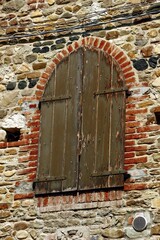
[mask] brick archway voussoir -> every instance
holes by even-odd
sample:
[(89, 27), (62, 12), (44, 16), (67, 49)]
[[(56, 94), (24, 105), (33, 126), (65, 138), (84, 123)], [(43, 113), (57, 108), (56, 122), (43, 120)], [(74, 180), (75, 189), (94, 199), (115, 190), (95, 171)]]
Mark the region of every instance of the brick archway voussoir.
[(73, 52), (77, 51), (80, 47), (85, 47), (89, 49), (98, 50), (96, 51), (100, 50), (104, 52), (105, 54), (110, 56), (113, 60), (124, 80), (128, 86), (136, 83), (136, 78), (134, 70), (131, 61), (124, 51), (113, 43), (112, 43), (105, 39), (93, 36), (92, 36), (81, 38), (77, 41), (75, 41), (71, 44), (66, 47), (56, 54), (52, 61), (42, 74), (39, 81), (37, 85), (36, 96), (37, 99), (41, 99), (42, 96), (45, 89), (45, 87), (52, 73), (56, 67), (61, 61), (67, 57)]

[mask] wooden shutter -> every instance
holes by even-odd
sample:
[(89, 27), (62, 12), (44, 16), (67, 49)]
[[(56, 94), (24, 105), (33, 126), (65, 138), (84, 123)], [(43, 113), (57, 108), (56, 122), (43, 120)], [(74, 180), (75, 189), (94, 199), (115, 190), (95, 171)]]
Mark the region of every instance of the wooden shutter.
[(78, 113), (79, 103), (79, 94), (81, 87), (81, 76), (82, 72), (81, 69), (82, 65), (81, 60), (81, 51), (78, 56), (75, 52), (67, 59), (60, 64), (54, 72), (46, 88), (41, 105), (41, 121), (39, 155), (39, 160), (38, 177), (35, 186), (37, 194), (67, 191), (72, 191), (77, 189), (77, 178), (78, 180), (77, 172), (78, 156), (77, 152), (78, 144), (78, 137), (77, 137), (79, 125), (79, 117)]
[(59, 192), (106, 188), (107, 187), (118, 187), (123, 186), (124, 135), (125, 113), (125, 87), (124, 82), (120, 79), (112, 60), (100, 51), (95, 51), (80, 48), (76, 53), (72, 53), (68, 58), (59, 64), (57, 68), (53, 73), (51, 78), (46, 88), (41, 105), (41, 130), (39, 150), (39, 160), (38, 175), (35, 184), (36, 193), (38, 194)]
[(92, 52), (88, 50), (84, 54), (85, 61), (83, 78), (82, 111), (82, 152), (80, 159), (80, 173), (79, 188), (80, 190), (110, 187), (118, 187), (123, 186), (123, 178), (124, 140), (124, 126), (125, 122), (124, 118), (125, 100), (125, 89), (123, 81), (120, 80), (116, 69), (111, 60), (107, 60), (103, 53), (99, 52)]

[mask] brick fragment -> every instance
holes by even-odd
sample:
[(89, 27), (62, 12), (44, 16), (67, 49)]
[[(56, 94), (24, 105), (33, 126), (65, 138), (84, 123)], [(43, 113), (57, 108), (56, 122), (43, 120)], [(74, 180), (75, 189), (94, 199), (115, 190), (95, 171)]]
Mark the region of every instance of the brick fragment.
[(148, 185), (145, 183), (136, 183), (132, 184), (126, 184), (124, 185), (124, 189), (125, 191), (138, 190), (144, 190), (148, 188)]
[(28, 193), (23, 193), (15, 194), (14, 196), (14, 200), (23, 199), (29, 198), (33, 198), (34, 197), (34, 193), (32, 192)]
[(138, 151), (143, 151), (147, 150), (147, 146), (145, 145), (143, 146), (134, 146), (130, 147), (130, 146), (125, 147), (125, 151), (127, 152)]
[(147, 162), (147, 157), (140, 157), (136, 158), (129, 158), (124, 161), (125, 164), (132, 164), (143, 163)]
[(160, 130), (160, 126), (154, 125), (150, 126), (147, 126), (138, 128), (137, 131), (138, 133), (143, 132), (149, 132), (152, 131), (150, 132)]

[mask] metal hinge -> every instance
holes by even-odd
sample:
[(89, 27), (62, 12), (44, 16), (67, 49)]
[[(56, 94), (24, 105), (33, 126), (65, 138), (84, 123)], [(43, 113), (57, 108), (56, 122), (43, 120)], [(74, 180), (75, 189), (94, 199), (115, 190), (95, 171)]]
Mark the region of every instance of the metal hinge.
[(41, 178), (36, 180), (35, 183), (45, 182), (58, 181), (63, 181), (67, 179), (65, 176), (61, 176), (59, 177), (55, 177)]
[(113, 89), (112, 88), (101, 92), (96, 92), (94, 93), (94, 97), (98, 96), (99, 95), (104, 95), (112, 93), (122, 92), (126, 91), (127, 93), (128, 89), (127, 87), (123, 87), (125, 88), (121, 88), (115, 89), (117, 88)]
[(61, 96), (57, 97), (54, 97), (44, 98), (39, 102), (49, 102), (60, 101), (64, 101), (72, 98), (70, 97), (72, 96)]
[(98, 173), (96, 172), (91, 175), (93, 177), (103, 177), (113, 175), (125, 174), (127, 172), (124, 170), (117, 170), (113, 171), (108, 171), (100, 173)]

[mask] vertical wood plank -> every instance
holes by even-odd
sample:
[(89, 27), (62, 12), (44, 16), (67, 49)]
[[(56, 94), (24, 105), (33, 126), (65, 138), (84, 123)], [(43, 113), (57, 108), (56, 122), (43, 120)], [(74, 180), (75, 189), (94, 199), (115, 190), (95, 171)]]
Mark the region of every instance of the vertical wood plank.
[(91, 174), (93, 171), (95, 162), (96, 150), (95, 146), (96, 142), (95, 143), (96, 127), (96, 97), (95, 99), (94, 94), (97, 90), (98, 86), (98, 53), (86, 49), (84, 52), (83, 82), (82, 97), (82, 151), (80, 159), (80, 171), (79, 188), (82, 189), (88, 189), (93, 188), (94, 183), (93, 182), (91, 178)]
[[(110, 160), (109, 166), (109, 170), (112, 172), (119, 170), (118, 171), (123, 169), (124, 157), (124, 134), (125, 114), (125, 92), (119, 92), (115, 93), (112, 93), (111, 112), (111, 123), (110, 130), (111, 128), (110, 149), (110, 157), (109, 162)], [(116, 89), (124, 87), (125, 83), (120, 79), (115, 66), (113, 64), (112, 66), (112, 74), (111, 85), (113, 89)], [(123, 183), (123, 175), (119, 174), (121, 175), (110, 176), (109, 181), (109, 185), (110, 187), (122, 185)]]
[[(63, 152), (65, 136), (65, 116), (66, 112), (65, 105), (65, 101), (61, 100), (61, 101), (56, 100), (58, 101), (53, 101), (53, 110), (52, 108), (53, 113), (52, 126), (51, 130), (52, 132), (51, 145), (50, 154), (51, 158), (50, 167), (50, 173), (51, 179), (53, 176), (53, 179), (58, 178), (63, 178), (62, 171), (63, 156)], [(68, 66), (68, 61), (65, 61), (58, 65), (58, 66), (55, 73), (55, 82), (51, 84), (54, 85), (54, 89), (52, 97), (55, 98), (61, 97), (65, 97), (66, 91), (66, 73)], [(55, 192), (56, 191), (61, 191), (62, 189), (62, 180), (53, 181), (52, 186)]]
[(50, 161), (50, 154), (49, 156), (50, 150), (51, 136), (52, 118), (52, 104), (48, 104), (47, 102), (44, 102), (41, 107), (41, 119), (40, 136), (39, 151), (39, 155), (38, 174), (38, 178), (47, 178), (49, 177)]
[[(111, 98), (110, 94), (98, 95), (97, 98), (98, 105), (97, 110), (97, 117), (96, 121), (97, 129), (97, 135), (96, 142), (97, 140), (96, 159), (96, 168), (95, 170), (100, 173), (101, 172), (108, 171), (108, 161), (110, 157), (109, 154), (110, 144), (109, 140), (110, 136), (110, 110)], [(99, 63), (100, 61), (99, 78), (99, 85), (98, 92), (102, 92), (111, 88), (111, 80), (110, 82), (111, 74), (111, 67), (108, 60), (105, 55), (101, 52)]]
[(79, 153), (78, 146), (78, 139), (80, 124), (80, 115), (78, 112), (80, 108), (80, 100), (82, 84), (82, 61), (83, 53), (82, 49), (80, 49), (75, 53), (71, 54), (69, 58), (69, 63), (67, 81), (67, 94), (73, 96), (70, 100), (66, 102), (67, 106), (66, 107), (67, 111), (66, 126), (66, 133), (64, 151), (65, 149), (65, 160), (63, 166), (63, 172), (66, 177), (67, 175), (67, 179), (63, 182), (63, 189), (64, 191), (71, 190), (77, 190), (78, 176), (78, 151)]

